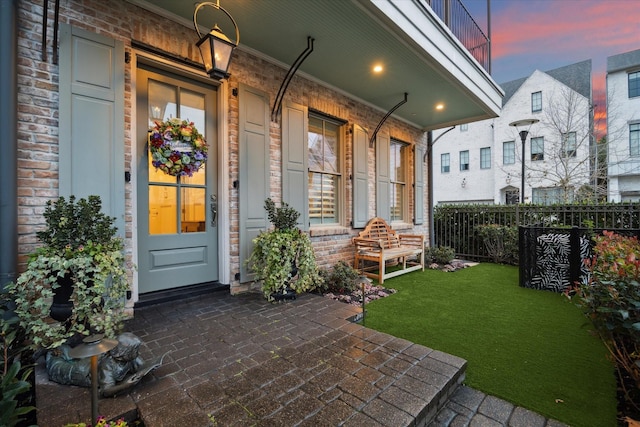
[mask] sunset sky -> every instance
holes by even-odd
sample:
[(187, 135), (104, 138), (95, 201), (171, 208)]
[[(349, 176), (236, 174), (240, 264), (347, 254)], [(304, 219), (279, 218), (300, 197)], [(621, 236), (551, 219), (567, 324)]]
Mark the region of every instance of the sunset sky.
[[(545, 71), (589, 59), (592, 59), (592, 71), (594, 103), (604, 105), (604, 94), (607, 57), (640, 48), (640, 0), (491, 0), (492, 75), (497, 84), (528, 76), (536, 69)], [(487, 0), (462, 0), (482, 30), (487, 31)]]

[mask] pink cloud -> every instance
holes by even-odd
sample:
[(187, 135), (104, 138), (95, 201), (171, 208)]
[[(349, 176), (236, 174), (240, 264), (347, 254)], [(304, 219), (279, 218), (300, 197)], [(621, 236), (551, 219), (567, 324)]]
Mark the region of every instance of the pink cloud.
[(494, 59), (516, 54), (538, 55), (543, 54), (555, 54), (572, 51), (584, 52), (583, 56), (595, 51), (607, 51), (607, 55), (619, 53), (640, 47), (640, 24), (638, 20), (638, 3), (626, 0), (592, 1), (559, 0), (549, 1), (509, 2), (505, 8), (492, 13), (492, 52)]

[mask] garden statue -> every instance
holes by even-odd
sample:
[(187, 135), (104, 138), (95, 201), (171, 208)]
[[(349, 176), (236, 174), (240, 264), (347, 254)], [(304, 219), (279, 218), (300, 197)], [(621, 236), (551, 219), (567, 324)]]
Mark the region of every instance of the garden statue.
[[(98, 373), (100, 394), (104, 397), (109, 397), (132, 388), (147, 374), (161, 365), (163, 356), (146, 364), (138, 354), (141, 341), (137, 336), (131, 333), (123, 333), (117, 337), (118, 345), (100, 357), (98, 364)], [(48, 352), (46, 358), (46, 367), (50, 380), (61, 384), (91, 387), (90, 358), (76, 359), (69, 356), (70, 346), (63, 345), (58, 348), (59, 353)]]

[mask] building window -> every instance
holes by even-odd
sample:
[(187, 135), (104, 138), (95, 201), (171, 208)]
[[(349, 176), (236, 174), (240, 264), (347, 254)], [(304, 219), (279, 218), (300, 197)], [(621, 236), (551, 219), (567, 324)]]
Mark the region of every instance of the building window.
[(531, 94), (531, 104), (532, 112), (538, 112), (542, 111), (542, 92), (538, 91), (540, 92), (535, 92)]
[(408, 200), (407, 193), (407, 158), (407, 144), (392, 140), (390, 144), (390, 183), (391, 193), (390, 197), (391, 205), (391, 212), (390, 217), (391, 221), (405, 221), (405, 201)]
[(544, 161), (544, 137), (536, 137), (531, 139), (531, 161)]
[(546, 188), (532, 188), (532, 201), (534, 204), (549, 205), (561, 203), (569, 203), (573, 201), (573, 189), (571, 188), (566, 189), (566, 194), (562, 187), (550, 187)]
[(515, 141), (506, 141), (508, 142), (503, 142), (503, 164), (515, 164)]
[(562, 155), (565, 157), (576, 157), (576, 143), (577, 145), (576, 136), (576, 132), (571, 132), (562, 134)]
[(340, 222), (340, 209), (342, 205), (340, 188), (342, 184), (341, 149), (342, 151), (341, 123), (335, 122), (323, 117), (310, 114), (309, 119), (308, 147), (309, 167), (308, 177), (309, 217), (311, 225), (326, 224), (336, 224)]
[(640, 96), (640, 71), (636, 71), (628, 74), (628, 84), (629, 98)]
[(483, 169), (490, 169), (491, 167), (491, 149), (490, 147), (480, 148), (480, 168)]
[(460, 130), (461, 132), (465, 132), (468, 131), (468, 124), (461, 124), (460, 126)]
[(635, 157), (640, 157), (640, 123), (629, 124), (629, 144), (630, 156)]
[(444, 153), (442, 154), (441, 155), (441, 173), (449, 173), (450, 171), (450, 154), (448, 153)]
[(459, 155), (460, 161), (460, 170), (463, 171), (469, 170), (469, 152), (470, 151), (466, 150), (464, 151), (460, 151)]

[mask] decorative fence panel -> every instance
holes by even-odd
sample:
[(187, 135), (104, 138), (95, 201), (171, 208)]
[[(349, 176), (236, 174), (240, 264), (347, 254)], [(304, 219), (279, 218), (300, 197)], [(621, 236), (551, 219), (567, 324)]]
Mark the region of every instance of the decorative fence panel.
[(434, 210), (434, 246), (448, 246), (454, 249), (458, 257), (481, 261), (490, 259), (476, 229), (479, 225), (494, 224), (506, 226), (535, 226), (540, 228), (561, 227), (578, 227), (599, 230), (605, 229), (609, 230), (640, 229), (640, 203), (631, 203), (613, 204), (609, 203), (594, 205), (571, 204), (567, 205), (449, 205), (437, 206)]
[[(519, 231), (519, 248), (520, 286), (535, 289), (562, 292), (577, 282), (588, 280), (589, 271), (584, 265), (583, 260), (591, 257), (593, 244), (592, 236), (599, 235), (606, 229), (599, 229), (572, 227), (571, 229), (565, 228), (525, 227), (520, 226)], [(640, 229), (610, 229), (606, 231), (612, 231), (620, 235), (640, 237)]]

